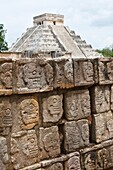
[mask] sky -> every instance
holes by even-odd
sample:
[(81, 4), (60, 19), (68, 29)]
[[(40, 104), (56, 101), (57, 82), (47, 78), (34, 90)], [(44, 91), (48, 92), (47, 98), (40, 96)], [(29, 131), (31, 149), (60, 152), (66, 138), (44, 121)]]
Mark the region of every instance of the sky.
[(0, 0), (0, 24), (4, 24), (5, 29), (7, 29), (6, 38), (7, 43), (8, 42), (9, 46), (16, 41), (17, 37), (18, 39), (26, 29), (33, 26), (33, 17), (44, 13), (48, 13), (63, 14), (65, 18), (65, 26), (69, 26), (70, 29), (75, 31), (76, 34), (81, 36), (82, 40), (86, 40), (87, 44), (91, 44), (94, 49), (101, 49), (107, 47), (109, 47), (112, 43), (113, 45), (113, 0), (9, 0)]

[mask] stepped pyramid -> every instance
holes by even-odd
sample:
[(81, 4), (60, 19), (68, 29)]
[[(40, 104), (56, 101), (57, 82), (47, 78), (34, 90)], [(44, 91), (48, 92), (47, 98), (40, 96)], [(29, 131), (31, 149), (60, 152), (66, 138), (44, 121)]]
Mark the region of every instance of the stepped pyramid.
[(12, 52), (21, 52), (28, 51), (33, 53), (34, 54), (47, 54), (51, 56), (52, 58), (54, 57), (65, 56), (79, 58), (95, 58), (102, 57), (101, 54), (97, 53), (91, 46), (86, 43), (86, 41), (83, 41), (80, 36), (76, 35), (75, 32), (70, 30), (69, 27), (64, 26), (64, 15), (54, 14), (45, 13), (45, 14), (40, 15), (33, 18), (33, 22), (34, 26), (30, 28), (27, 29), (25, 33), (23, 33), (21, 37), (17, 39), (17, 41), (10, 47), (9, 51)]

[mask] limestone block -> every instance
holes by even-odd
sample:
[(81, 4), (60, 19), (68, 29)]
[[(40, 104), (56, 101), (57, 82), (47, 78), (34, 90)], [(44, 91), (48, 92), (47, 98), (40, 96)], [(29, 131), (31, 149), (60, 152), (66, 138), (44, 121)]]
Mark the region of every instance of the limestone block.
[(15, 90), (16, 93), (26, 93), (37, 92), (48, 91), (53, 89), (53, 70), (51, 62), (37, 59), (32, 60), (24, 59), (23, 60), (17, 61), (16, 64), (16, 68), (15, 68), (17, 72), (17, 86)]
[(36, 130), (28, 130), (28, 131), (21, 133), (23, 132), (19, 133), (13, 133), (11, 140), (11, 159), (15, 169), (24, 168), (26, 166), (31, 165), (37, 162), (39, 153), (38, 150), (37, 141), (37, 137), (35, 131)]
[[(7, 62), (3, 61), (1, 62), (0, 63), (0, 95), (4, 95), (2, 94), (8, 95), (12, 94), (12, 87), (13, 83), (12, 76), (12, 62), (10, 61), (11, 62), (5, 61)], [(1, 61), (1, 57), (0, 59)]]
[(77, 86), (86, 86), (93, 85), (94, 83), (95, 74), (93, 66), (93, 62), (92, 64), (91, 60), (74, 60), (74, 85)]
[(91, 113), (90, 106), (90, 100), (89, 91), (87, 90), (78, 90), (74, 91), (70, 91), (65, 94), (65, 99), (64, 97), (65, 101), (64, 99), (65, 103), (64, 101), (65, 116), (67, 119), (68, 120), (77, 120), (79, 119), (88, 117)]
[(48, 128), (42, 128), (42, 126), (39, 130), (39, 140), (40, 144), (39, 144), (41, 155), (41, 159), (50, 158), (52, 158), (58, 156), (60, 153), (60, 140), (58, 131), (58, 127), (57, 126), (53, 126)]
[(0, 137), (0, 170), (6, 170), (7, 166), (7, 165), (9, 161), (8, 151), (6, 138), (5, 138), (1, 136)]
[(81, 170), (80, 163), (80, 158), (78, 156), (74, 156), (70, 158), (65, 162), (65, 170)]
[(12, 112), (11, 103), (9, 97), (1, 97), (0, 100), (0, 135), (4, 135), (2, 136), (7, 135), (10, 133), (10, 129), (12, 126)]
[(111, 86), (111, 109), (113, 112), (113, 86)]
[(113, 59), (111, 58), (112, 59), (108, 58), (103, 58), (99, 59), (99, 67), (98, 65), (99, 71), (99, 84), (112, 84), (113, 82)]
[(98, 168), (106, 169), (110, 167), (110, 159), (109, 150), (106, 148), (104, 148), (100, 150), (97, 152), (98, 159), (97, 164), (98, 162)]
[(99, 143), (100, 142), (108, 139), (113, 138), (113, 116), (111, 112), (109, 110), (109, 112), (98, 114), (93, 115), (93, 122), (92, 127), (92, 131), (91, 135), (92, 133), (92, 138), (95, 142)]
[[(17, 96), (16, 101), (14, 101), (12, 102), (13, 112), (13, 116), (14, 120), (12, 128), (12, 132), (14, 133), (18, 132), (22, 130), (26, 130), (31, 129), (36, 125), (39, 123), (39, 106), (37, 98), (36, 98), (32, 96), (26, 96), (24, 97), (18, 97)], [(16, 99), (12, 99), (14, 100)]]
[(82, 163), (83, 167), (82, 168), (86, 170), (98, 170), (96, 169), (101, 170), (108, 169), (112, 167), (113, 167), (113, 164), (111, 160), (112, 158), (110, 154), (111, 151), (110, 150), (111, 147), (107, 146), (109, 147), (102, 146), (105, 148), (100, 149), (99, 147), (99, 150), (95, 149), (92, 149), (94, 150), (88, 152), (83, 155)]
[(92, 97), (92, 107), (93, 113), (100, 113), (105, 112), (110, 110), (110, 90), (109, 86), (97, 86), (93, 88), (92, 91), (92, 95), (91, 93)]
[(74, 87), (73, 76), (73, 64), (71, 59), (59, 59), (54, 61), (55, 69), (55, 79), (54, 88), (59, 88), (57, 87), (62, 88), (69, 88)]
[(82, 120), (76, 121), (66, 122), (64, 126), (64, 147), (66, 151), (66, 152), (70, 152), (74, 151), (78, 148), (85, 146), (87, 146), (89, 143), (89, 132), (88, 121), (84, 119)]
[(22, 120), (21, 128), (24, 129), (30, 129), (32, 128), (38, 123), (39, 119), (39, 109), (38, 102), (34, 99), (26, 99), (22, 101), (21, 102), (19, 107), (20, 107), (21, 120)]
[(97, 156), (96, 152), (93, 151), (89, 153), (84, 155), (84, 162), (83, 160), (84, 168), (86, 170), (96, 170), (97, 168)]
[(112, 146), (111, 145), (109, 149), (110, 153), (110, 158), (112, 166), (113, 166), (113, 145)]
[(46, 98), (43, 98), (42, 104), (43, 110), (43, 122), (58, 122), (61, 118), (63, 114), (62, 102), (63, 96), (61, 95), (52, 95), (54, 96), (50, 96)]
[(60, 163), (56, 163), (48, 167), (42, 168), (42, 170), (63, 170), (63, 165)]

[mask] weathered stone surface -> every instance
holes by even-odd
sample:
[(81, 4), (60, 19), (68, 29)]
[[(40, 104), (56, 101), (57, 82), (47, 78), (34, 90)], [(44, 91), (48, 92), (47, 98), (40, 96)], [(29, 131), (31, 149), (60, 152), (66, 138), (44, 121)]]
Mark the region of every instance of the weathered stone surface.
[(19, 106), (20, 108), (20, 112), (22, 123), (21, 128), (24, 129), (30, 129), (32, 128), (38, 123), (39, 119), (39, 109), (38, 102), (34, 99), (26, 99), (22, 101), (21, 102)]
[(11, 103), (8, 97), (1, 97), (0, 100), (0, 135), (8, 135), (10, 131), (10, 127), (12, 127), (12, 114)]
[(54, 87), (56, 88), (60, 87), (61, 88), (69, 88), (74, 87), (73, 76), (73, 64), (71, 59), (65, 60), (67, 59), (58, 59), (60, 60), (56, 60), (54, 61), (55, 69), (55, 82)]
[(110, 59), (106, 58), (103, 58), (99, 60), (99, 68), (98, 66), (99, 70), (99, 84), (105, 84), (103, 85), (108, 84), (112, 84), (113, 82), (113, 60), (109, 58)]
[(20, 97), (14, 98), (12, 103), (13, 111), (13, 118), (14, 120), (12, 128), (12, 133), (14, 133), (24, 130), (32, 129), (36, 125), (39, 123), (39, 108), (38, 99), (36, 97), (32, 96), (22, 96)]
[[(99, 148), (98, 146), (93, 148), (94, 149), (90, 148), (89, 147), (89, 151), (84, 153), (84, 154), (81, 155), (82, 167), (82, 169), (86, 169), (87, 170), (92, 169), (90, 170), (95, 170), (100, 169), (98, 170), (110, 169), (108, 168), (112, 169), (113, 168), (112, 153), (112, 146), (109, 146), (109, 143), (106, 147), (106, 144), (102, 143), (104, 144), (100, 144)], [(103, 146), (104, 148), (101, 147)]]
[(30, 62), (30, 61), (26, 59), (27, 60), (22, 60), (21, 62), (17, 62), (16, 66), (17, 68), (17, 89), (18, 93), (24, 93), (35, 92), (48, 91), (53, 89), (53, 69), (50, 63), (43, 60), (38, 60), (38, 59)]
[(6, 138), (5, 138), (1, 136), (0, 137), (0, 170), (6, 170), (7, 166), (7, 165), (9, 161), (8, 151)]
[(89, 60), (82, 60), (84, 61), (80, 60), (74, 60), (74, 85), (77, 86), (85, 86), (94, 84), (94, 76), (95, 76), (93, 67), (93, 63)]
[(12, 63), (9, 63), (7, 62), (0, 65), (0, 89), (11, 89), (12, 87)]
[(109, 110), (109, 112), (98, 114), (93, 115), (93, 121), (92, 130), (93, 128), (91, 135), (92, 133), (92, 138), (96, 143), (97, 141), (97, 143), (102, 141), (105, 140), (112, 138), (113, 138), (113, 116), (111, 112)]
[(63, 165), (60, 163), (56, 163), (48, 167), (42, 168), (42, 170), (63, 170)]
[(89, 143), (89, 132), (88, 121), (84, 119), (82, 120), (76, 121), (66, 122), (64, 126), (64, 134), (65, 132), (64, 141), (64, 149), (65, 147), (66, 152), (70, 152), (74, 151), (78, 148), (85, 146), (87, 146)]
[(72, 157), (65, 162), (65, 170), (81, 170), (80, 163), (80, 158), (77, 156), (73, 156), (75, 157)]
[(5, 95), (3, 94), (7, 95), (11, 95), (12, 93), (13, 80), (12, 79), (12, 66), (13, 68), (12, 64), (12, 60), (10, 59), (0, 57), (0, 95)]
[(110, 110), (110, 90), (109, 86), (95, 86), (93, 90), (92, 91), (92, 95), (91, 93), (92, 97), (92, 107), (93, 113), (100, 113), (105, 112)]
[(89, 91), (87, 90), (79, 90), (75, 91), (70, 91), (65, 94), (65, 103), (64, 107), (65, 113), (65, 117), (69, 120), (76, 120), (87, 117), (89, 116), (91, 112), (90, 107), (90, 100)]
[(57, 122), (61, 119), (63, 112), (62, 104), (63, 96), (61, 95), (52, 95), (54, 96), (50, 96), (46, 98), (43, 98), (42, 106), (43, 108), (43, 122)]
[(111, 97), (110, 95), (111, 99), (111, 109), (113, 112), (113, 84), (111, 87)]
[(58, 128), (57, 126), (51, 126), (53, 127), (45, 128), (40, 128), (39, 133), (39, 140), (40, 144), (39, 144), (41, 155), (41, 159), (50, 158), (58, 156), (60, 153), (60, 141), (59, 137)]
[(23, 167), (34, 164), (38, 159), (38, 157), (39, 151), (38, 153), (37, 137), (35, 131), (36, 130), (28, 130), (30, 131), (26, 131), (26, 133), (20, 136), (17, 136), (17, 133), (13, 134), (12, 138), (11, 139), (11, 159), (15, 169), (23, 168)]

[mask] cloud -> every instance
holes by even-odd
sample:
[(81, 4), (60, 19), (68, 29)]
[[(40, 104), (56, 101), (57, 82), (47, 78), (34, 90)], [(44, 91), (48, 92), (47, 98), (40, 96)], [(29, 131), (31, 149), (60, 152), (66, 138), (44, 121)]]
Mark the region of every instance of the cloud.
[(15, 42), (16, 38), (20, 37), (21, 35), (27, 28), (32, 26), (32, 18), (37, 15), (40, 14), (47, 12), (64, 14), (65, 18), (65, 25), (70, 27), (71, 29), (75, 30), (76, 34), (80, 34), (83, 39), (84, 39), (90, 44), (96, 48), (101, 48), (105, 46), (112, 41), (113, 33), (113, 5), (112, 0), (97, 0), (99, 1), (91, 0), (65, 0), (59, 0), (55, 1), (51, 0), (43, 0), (39, 1), (33, 0), (10, 0), (12, 1), (4, 0), (5, 1), (0, 0), (1, 7), (0, 14), (0, 23), (4, 23), (5, 27), (7, 30), (7, 35), (6, 37), (9, 44), (11, 45), (12, 42)]

